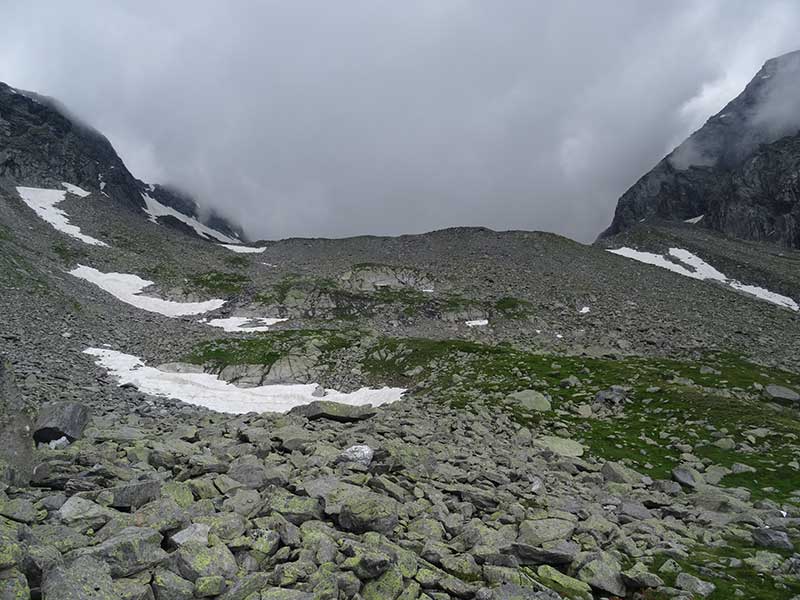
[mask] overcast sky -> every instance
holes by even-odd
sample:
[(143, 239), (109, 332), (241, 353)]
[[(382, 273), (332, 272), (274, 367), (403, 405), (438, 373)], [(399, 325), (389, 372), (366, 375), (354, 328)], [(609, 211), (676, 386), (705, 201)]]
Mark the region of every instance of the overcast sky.
[(251, 238), (415, 233), (454, 225), (483, 225), (498, 229), (539, 229), (590, 242), (609, 223), (618, 197), (662, 157), (742, 89), (766, 59), (800, 47), (800, 3), (795, 0), (618, 0), (596, 1), (469, 0), (211, 1), (0, 1), (0, 81), (52, 96), (109, 137), (133, 173), (144, 181), (175, 184), (195, 194), (199, 201), (242, 223)]

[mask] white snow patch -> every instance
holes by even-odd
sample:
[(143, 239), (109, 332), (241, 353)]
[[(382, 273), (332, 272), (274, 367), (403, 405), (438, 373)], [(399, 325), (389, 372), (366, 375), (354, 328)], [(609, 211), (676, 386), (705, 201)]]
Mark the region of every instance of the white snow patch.
[(99, 186), (100, 191), (103, 192), (106, 186), (106, 182), (104, 181), (103, 176), (102, 174), (98, 174), (98, 178)]
[(58, 230), (89, 245), (108, 247), (107, 243), (86, 235), (81, 232), (80, 228), (69, 223), (68, 215), (55, 205), (64, 200), (67, 192), (62, 190), (21, 187), (16, 187), (17, 191), (25, 203), (41, 218)]
[(610, 252), (645, 263), (664, 268), (687, 277), (700, 280), (710, 280), (717, 281), (734, 289), (756, 297), (762, 300), (800, 312), (800, 305), (792, 298), (775, 293), (761, 287), (744, 284), (728, 277), (689, 251), (678, 248), (670, 248), (668, 254), (680, 261), (681, 264), (668, 260), (665, 256), (652, 253), (639, 251), (625, 247), (610, 250)]
[(207, 321), (202, 321), (209, 325), (222, 328), (227, 332), (241, 332), (245, 333), (256, 332), (264, 332), (269, 331), (270, 326), (280, 322), (284, 322), (288, 320), (287, 318), (261, 318), (239, 317), (229, 317), (225, 318), (212, 319)]
[[(157, 223), (157, 218), (163, 216), (171, 216), (181, 221), (191, 227), (202, 237), (229, 244), (238, 244), (239, 240), (227, 236), (205, 225), (193, 217), (190, 217), (170, 207), (163, 205), (146, 193), (141, 193), (146, 205), (145, 211), (149, 216), (150, 221)], [(150, 191), (154, 191), (154, 186), (150, 185)]]
[(62, 182), (62, 186), (70, 193), (76, 195), (80, 197), (84, 197), (88, 196), (92, 193), (74, 185), (66, 182)]
[[(220, 379), (214, 375), (203, 373), (173, 373), (146, 366), (138, 357), (113, 350), (94, 348), (88, 348), (83, 352), (96, 357), (96, 364), (108, 370), (118, 381), (120, 385), (132, 385), (145, 394), (173, 398), (216, 411), (237, 414), (252, 412), (285, 412), (294, 407), (306, 404), (319, 399), (314, 393), (318, 387), (316, 383), (304, 384), (270, 385), (251, 388), (241, 388)], [(365, 388), (349, 393), (343, 393), (333, 389), (325, 390), (325, 400), (357, 406), (368, 405), (377, 406), (399, 401), (406, 390), (402, 388), (383, 387), (378, 389)]]
[(69, 274), (90, 282), (124, 302), (140, 309), (161, 314), (170, 317), (175, 317), (202, 313), (217, 309), (224, 305), (226, 301), (219, 299), (214, 299), (202, 302), (177, 302), (141, 295), (142, 291), (153, 283), (132, 274), (116, 273), (104, 273), (90, 267), (80, 265)]
[(222, 246), (234, 252), (239, 253), (261, 253), (265, 251), (267, 247), (252, 247), (234, 244), (219, 244)]
[(477, 320), (473, 320), (465, 321), (465, 324), (469, 327), (479, 327), (488, 325), (488, 320), (486, 319), (479, 319)]
[(578, 312), (581, 314), (588, 314), (590, 311), (591, 310), (589, 306), (583, 306)]
[(684, 220), (685, 223), (693, 224), (697, 224), (698, 222), (704, 218), (704, 214), (701, 214), (701, 215), (691, 218)]

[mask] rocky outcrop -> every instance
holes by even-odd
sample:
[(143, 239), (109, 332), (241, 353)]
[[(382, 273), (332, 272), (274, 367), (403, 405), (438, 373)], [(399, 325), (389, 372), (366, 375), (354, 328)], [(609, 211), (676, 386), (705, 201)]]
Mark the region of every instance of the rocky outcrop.
[(697, 225), (749, 240), (768, 241), (800, 249), (800, 98), (796, 83), (800, 77), (800, 50), (768, 61), (744, 91), (637, 182), (619, 200), (612, 224), (600, 237), (606, 237), (620, 233), (644, 221), (683, 221), (700, 217)]
[(21, 486), (29, 483), (33, 470), (35, 459), (34, 442), (31, 434), (33, 424), (29, 408), (24, 402), (21, 394), (15, 382), (13, 373), (9, 364), (0, 357), (0, 482)]
[[(61, 182), (68, 182), (89, 191), (101, 192), (121, 206), (138, 212), (144, 210), (146, 206), (141, 194), (146, 193), (162, 204), (201, 221), (227, 236), (243, 238), (242, 229), (215, 213), (201, 215), (196, 202), (187, 194), (170, 187), (145, 184), (131, 174), (106, 137), (78, 119), (55, 100), (35, 93), (16, 89), (0, 81), (0, 184), (5, 183), (10, 188), (17, 186), (61, 188)], [(198, 234), (177, 219), (169, 217), (160, 217), (161, 221), (191, 235)]]

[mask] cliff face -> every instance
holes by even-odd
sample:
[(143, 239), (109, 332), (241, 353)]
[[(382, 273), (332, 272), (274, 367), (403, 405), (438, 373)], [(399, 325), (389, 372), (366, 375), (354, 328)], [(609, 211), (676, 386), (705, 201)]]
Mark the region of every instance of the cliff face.
[[(189, 195), (169, 187), (148, 185), (138, 179), (129, 171), (108, 140), (102, 134), (74, 118), (55, 100), (30, 92), (18, 90), (0, 82), (0, 182), (13, 186), (48, 187), (59, 188), (61, 182), (66, 181), (88, 190), (98, 190), (123, 207), (138, 212), (143, 211), (146, 206), (141, 194), (147, 193), (159, 202), (188, 216), (200, 218), (197, 204)], [(243, 238), (242, 229), (213, 213), (204, 219), (222, 233), (235, 238)], [(182, 227), (192, 235), (193, 229)]]
[(747, 239), (769, 241), (796, 248), (800, 246), (800, 77), (800, 50), (768, 61), (742, 93), (639, 180), (619, 200), (612, 224), (600, 237), (614, 235), (646, 220), (684, 221), (704, 215), (698, 225)]

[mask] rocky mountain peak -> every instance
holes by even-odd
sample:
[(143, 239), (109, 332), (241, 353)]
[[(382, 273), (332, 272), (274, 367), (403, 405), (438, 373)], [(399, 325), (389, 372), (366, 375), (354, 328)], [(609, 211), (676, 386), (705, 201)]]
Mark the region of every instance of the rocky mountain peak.
[(767, 61), (743, 91), (631, 187), (619, 200), (612, 224), (600, 237), (606, 237), (617, 234), (647, 220), (685, 221), (699, 218), (695, 224), (746, 239), (771, 241), (789, 247), (800, 247), (800, 210), (798, 182), (800, 115), (800, 50)]
[[(124, 208), (137, 212), (146, 212), (148, 208), (144, 195), (148, 194), (162, 205), (174, 209), (188, 218), (195, 219), (209, 225), (229, 239), (243, 239), (244, 235), (242, 229), (214, 212), (202, 216), (195, 199), (174, 187), (150, 185), (139, 180), (131, 173), (106, 137), (74, 116), (56, 100), (36, 93), (18, 89), (0, 82), (0, 185), (59, 188), (64, 180), (87, 190), (100, 192)], [(162, 215), (159, 220), (196, 236), (195, 230), (176, 218)]]

